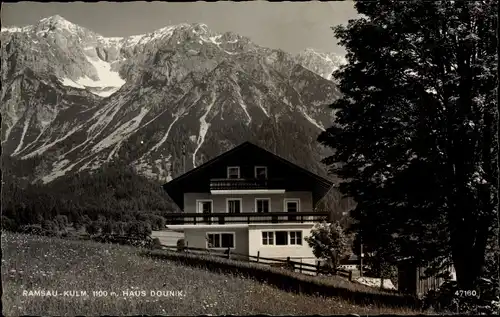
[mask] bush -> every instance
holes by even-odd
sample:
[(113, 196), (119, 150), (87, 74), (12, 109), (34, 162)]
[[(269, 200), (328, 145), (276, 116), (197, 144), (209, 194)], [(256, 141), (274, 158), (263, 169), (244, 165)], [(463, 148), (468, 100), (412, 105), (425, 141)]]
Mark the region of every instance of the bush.
[(118, 235), (125, 235), (126, 233), (127, 228), (127, 224), (125, 222), (121, 221), (114, 223), (115, 229), (115, 233)]
[(22, 232), (27, 234), (40, 235), (44, 235), (46, 230), (41, 227), (43, 226), (36, 224), (32, 225), (26, 225), (21, 227), (20, 230)]
[(43, 229), (47, 231), (56, 232), (59, 230), (59, 226), (53, 221), (49, 220), (44, 220), (42, 226)]
[(177, 242), (177, 250), (179, 251), (183, 251), (185, 247), (185, 240), (183, 239), (179, 239)]
[(2, 230), (12, 231), (16, 231), (18, 230), (18, 226), (15, 220), (9, 218), (5, 216), (3, 216), (1, 217), (2, 225)]
[(152, 248), (155, 249), (161, 249), (162, 247), (161, 243), (159, 238), (154, 238), (152, 241), (152, 246), (153, 244)]
[(86, 232), (91, 235), (95, 235), (99, 233), (101, 228), (100, 227), (100, 223), (97, 221), (92, 221), (91, 223), (86, 226)]
[(165, 226), (166, 221), (165, 218), (162, 217), (157, 215), (153, 215), (150, 217), (150, 221), (152, 228), (152, 230), (162, 230)]
[(113, 223), (108, 221), (109, 222), (105, 222), (102, 227), (102, 234), (113, 234), (114, 225)]
[(339, 222), (331, 223), (323, 222), (315, 225), (311, 231), (311, 236), (303, 238), (313, 250), (313, 254), (320, 259), (325, 259), (331, 267), (337, 267), (340, 259), (349, 253), (349, 242), (347, 236), (344, 231)]
[(82, 223), (86, 226), (92, 223), (92, 221), (88, 215), (84, 215), (82, 218)]
[(128, 228), (127, 232), (127, 236), (134, 237), (141, 239), (143, 239), (148, 236), (150, 236), (152, 232), (151, 227), (151, 226), (148, 222), (142, 221), (134, 221)]
[(68, 219), (66, 215), (57, 215), (55, 219), (55, 223), (58, 227), (59, 230), (64, 230), (67, 228), (68, 224)]
[(75, 230), (79, 230), (84, 226), (83, 219), (83, 218), (77, 215), (76, 217), (75, 215), (72, 225)]

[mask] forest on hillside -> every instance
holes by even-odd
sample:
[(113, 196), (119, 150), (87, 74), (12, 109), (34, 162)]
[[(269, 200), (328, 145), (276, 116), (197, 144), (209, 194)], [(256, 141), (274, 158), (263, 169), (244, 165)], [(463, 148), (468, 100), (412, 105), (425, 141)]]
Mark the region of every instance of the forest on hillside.
[[(41, 225), (47, 221), (65, 223), (67, 218), (67, 224), (80, 223), (85, 219), (88, 223), (95, 221), (99, 223), (112, 222), (122, 222), (147, 221), (153, 229), (157, 227), (158, 218), (167, 213), (180, 212), (178, 208), (162, 188), (161, 184), (138, 174), (131, 165), (116, 163), (107, 164), (97, 171), (84, 171), (59, 178), (47, 184), (24, 184), (14, 177), (7, 177), (3, 178), (2, 199), (2, 228), (17, 231), (27, 225)], [(327, 195), (316, 207), (322, 210), (331, 210), (333, 219), (342, 221), (349, 210), (354, 206), (352, 199), (342, 198), (340, 193), (336, 190), (332, 190)], [(349, 221), (342, 222), (347, 226)], [(46, 227), (51, 227), (50, 222)]]
[(15, 178), (9, 177), (3, 179), (2, 194), (2, 226), (11, 230), (16, 230), (25, 225), (41, 224), (45, 221), (53, 221), (59, 216), (67, 217), (68, 223), (78, 222), (85, 217), (92, 221), (103, 220), (124, 221), (126, 222), (144, 218), (144, 215), (160, 216), (164, 214), (178, 211), (178, 207), (172, 202), (159, 183), (155, 183), (144, 177), (139, 175), (129, 166), (117, 164), (109, 164), (94, 172), (83, 171), (76, 174), (60, 178), (46, 185), (38, 184), (29, 184), (21, 185)]

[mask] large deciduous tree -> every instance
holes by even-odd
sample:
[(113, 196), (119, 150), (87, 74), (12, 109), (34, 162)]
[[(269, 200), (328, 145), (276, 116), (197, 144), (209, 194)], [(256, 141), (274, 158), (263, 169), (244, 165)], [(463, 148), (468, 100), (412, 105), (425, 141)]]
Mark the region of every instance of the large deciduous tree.
[(400, 257), (411, 257), (417, 265), (429, 264), (437, 270), (450, 262), (454, 264), (461, 289), (470, 289), (484, 272), (488, 241), (496, 229), (498, 178), (497, 152), (498, 146), (496, 89), (497, 83), (497, 1), (415, 1), (357, 1), (355, 7), (361, 15), (346, 26), (335, 27), (335, 34), (347, 51), (348, 64), (334, 74), (344, 95), (331, 106), (336, 112), (336, 122), (318, 137), (319, 142), (335, 149), (335, 154), (324, 159), (332, 172), (344, 179), (340, 186), (342, 193), (355, 199), (357, 205), (351, 214), (357, 221), (355, 228), (362, 240), (367, 252), (377, 253), (387, 261), (393, 261)]

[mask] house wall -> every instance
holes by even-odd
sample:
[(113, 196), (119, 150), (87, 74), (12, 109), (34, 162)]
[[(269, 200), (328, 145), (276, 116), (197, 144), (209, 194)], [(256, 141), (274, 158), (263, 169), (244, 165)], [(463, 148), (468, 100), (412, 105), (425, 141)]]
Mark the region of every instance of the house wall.
[(248, 235), (248, 228), (232, 228), (228, 225), (227, 228), (223, 228), (219, 227), (215, 228), (196, 228), (184, 229), (184, 240), (188, 243), (188, 247), (199, 248), (207, 248), (207, 242), (206, 238), (208, 233), (224, 233), (235, 232), (235, 247), (232, 252), (244, 254), (248, 254), (248, 248), (249, 244)]
[(161, 244), (169, 246), (176, 246), (179, 239), (183, 239), (184, 238), (184, 234), (180, 232), (176, 232), (171, 230), (167, 230), (163, 229), (165, 230), (153, 231), (152, 232), (151, 237), (153, 238), (157, 238), (159, 239)]
[[(301, 262), (311, 264), (316, 264), (317, 260), (312, 252), (312, 248), (310, 248), (304, 238), (310, 234), (313, 224), (301, 224), (299, 225), (282, 224), (278, 225), (250, 225), (248, 233), (249, 248), (248, 249), (249, 255), (257, 256), (257, 254), (260, 250), (260, 256), (263, 257), (285, 259), (289, 257), (294, 261)], [(262, 243), (262, 231), (297, 231), (302, 230), (302, 245), (288, 245), (284, 246), (264, 245)]]
[(249, 194), (227, 195), (213, 195), (209, 193), (184, 193), (184, 213), (196, 213), (197, 200), (204, 199), (208, 199), (213, 200), (213, 212), (218, 213), (222, 213), (226, 212), (226, 198), (242, 198), (242, 212), (255, 212), (255, 198), (271, 198), (271, 212), (280, 212), (284, 211), (284, 199), (291, 198), (296, 198), (300, 199), (300, 211), (313, 211), (312, 193), (307, 191), (292, 191), (281, 194)]

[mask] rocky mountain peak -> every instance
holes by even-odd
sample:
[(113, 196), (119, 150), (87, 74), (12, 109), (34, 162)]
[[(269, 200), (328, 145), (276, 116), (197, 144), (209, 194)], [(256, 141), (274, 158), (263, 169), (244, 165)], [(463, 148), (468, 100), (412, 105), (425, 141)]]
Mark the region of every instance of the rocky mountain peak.
[(296, 55), (295, 60), (300, 64), (306, 68), (325, 78), (325, 79), (332, 80), (332, 73), (338, 69), (339, 67), (347, 62), (344, 56), (339, 55), (334, 53), (329, 53), (323, 52), (310, 48), (306, 48), (305, 50)]
[[(155, 179), (167, 179), (180, 174), (181, 144), (185, 143), (189, 169), (246, 140), (268, 140), (270, 147), (278, 149), (285, 137), (292, 137), (294, 144), (275, 151), (295, 162), (320, 162), (319, 158), (312, 160), (311, 146), (320, 130), (329, 125), (333, 115), (327, 106), (339, 95), (335, 85), (302, 66), (304, 62), (327, 59), (306, 58), (302, 61), (287, 52), (255, 45), (250, 39), (231, 32), (220, 33), (212, 30), (204, 23), (186, 23), (164, 27), (149, 33), (124, 37), (105, 37), (70, 22), (60, 16), (51, 16), (29, 27), (2, 30), (2, 115), (6, 119), (2, 128), (2, 145), (15, 170), (23, 171), (25, 180), (49, 182), (57, 178), (84, 170), (96, 170), (107, 162), (118, 160), (136, 167), (140, 173)], [(321, 171), (318, 166), (309, 166), (313, 172)], [(315, 55), (309, 50), (305, 57)]]

